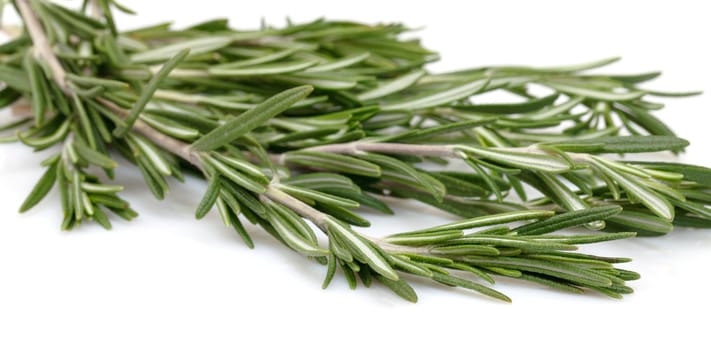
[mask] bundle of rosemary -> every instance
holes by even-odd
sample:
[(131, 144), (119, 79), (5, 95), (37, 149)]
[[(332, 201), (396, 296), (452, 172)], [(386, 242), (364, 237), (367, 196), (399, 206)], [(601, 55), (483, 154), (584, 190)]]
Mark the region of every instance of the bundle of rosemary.
[[(377, 25), (325, 20), (250, 31), (231, 30), (226, 20), (213, 20), (180, 30), (164, 24), (120, 32), (111, 11), (133, 12), (112, 0), (86, 1), (77, 11), (46, 0), (16, 0), (12, 3), (25, 23), (20, 35), (0, 46), (0, 105), (12, 108), (18, 120), (1, 127), (3, 142), (19, 141), (37, 151), (49, 149), (53, 154), (42, 162), (46, 170), (19, 210), (28, 211), (56, 187), (60, 194), (65, 231), (89, 220), (111, 229), (110, 215), (130, 220), (138, 215), (121, 196), (120, 179), (114, 180), (115, 157), (121, 156), (137, 167), (153, 195), (162, 200), (171, 178), (182, 180), (185, 172), (205, 179), (208, 187), (194, 215), (200, 219), (216, 206), (225, 225), (232, 227), (250, 247), (254, 246), (244, 224), (253, 223), (292, 250), (326, 266), (325, 288), (339, 269), (352, 287), (377, 280), (408, 301), (418, 298), (403, 276), (412, 275), (509, 301), (508, 297), (486, 285), (494, 282), (493, 276), (507, 276), (577, 293), (590, 289), (616, 298), (633, 290), (625, 284), (639, 275), (616, 266), (630, 259), (597, 256), (575, 252), (581, 244), (669, 233), (674, 226), (711, 227), (711, 169), (686, 164), (617, 160), (604, 155), (683, 150), (688, 144), (652, 114), (664, 106), (647, 98), (687, 96), (695, 94), (651, 91), (638, 86), (659, 74), (609, 75), (587, 73), (618, 60), (610, 59), (574, 66), (542, 68), (519, 66), (474, 68), (442, 74), (428, 73), (425, 66), (439, 57), (415, 40), (400, 39), (407, 28), (397, 24)], [(388, 196), (415, 200), (464, 218), (458, 222), (380, 237), (368, 237), (353, 227), (369, 226), (358, 207), (393, 215)], [(477, 103), (477, 97), (494, 93), (511, 103)]]

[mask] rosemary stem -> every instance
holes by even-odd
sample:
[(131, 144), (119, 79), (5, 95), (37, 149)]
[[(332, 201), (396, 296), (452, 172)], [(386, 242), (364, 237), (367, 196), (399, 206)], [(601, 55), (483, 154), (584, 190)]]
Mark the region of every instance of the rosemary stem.
[(96, 19), (100, 19), (102, 15), (102, 11), (99, 5), (97, 0), (89, 0), (89, 5), (91, 17)]
[(326, 221), (329, 217), (328, 215), (321, 212), (288, 194), (274, 186), (268, 186), (266, 192), (262, 195), (289, 208), (303, 217), (307, 219), (325, 231), (326, 227)]
[(52, 77), (62, 91), (68, 95), (73, 93), (66, 80), (66, 72), (57, 58), (54, 54), (46, 35), (37, 17), (28, 0), (17, 0), (16, 3), (20, 13), (24, 20), (27, 30), (31, 37), (34, 45), (34, 51), (38, 58), (44, 59), (52, 73)]
[[(193, 151), (190, 147), (190, 145), (177, 139), (171, 137), (155, 129), (139, 119), (134, 124), (132, 129), (150, 140), (165, 150), (182, 158), (198, 168), (202, 168), (202, 164), (200, 160), (200, 152)], [(98, 96), (97, 100), (115, 113), (120, 117), (125, 118), (129, 112), (110, 101)]]

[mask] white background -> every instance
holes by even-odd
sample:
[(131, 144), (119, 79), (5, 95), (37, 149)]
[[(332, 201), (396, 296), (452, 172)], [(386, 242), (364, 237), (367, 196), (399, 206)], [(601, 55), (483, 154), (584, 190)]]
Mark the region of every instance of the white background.
[[(497, 288), (515, 300), (509, 305), (468, 292), (415, 282), (421, 301), (413, 306), (380, 287), (350, 291), (340, 276), (327, 291), (319, 288), (325, 270), (290, 252), (255, 229), (256, 250), (246, 249), (235, 234), (222, 226), (214, 212), (200, 223), (193, 220), (193, 210), (204, 188), (200, 182), (174, 183), (172, 193), (161, 203), (151, 197), (134, 168), (122, 167), (117, 176), (127, 187), (125, 194), (141, 216), (131, 224), (116, 220), (110, 233), (90, 224), (71, 232), (61, 232), (59, 206), (56, 193), (26, 215), (19, 215), (16, 210), (42, 171), (37, 164), (47, 154), (34, 154), (22, 145), (0, 145), (0, 349), (113, 349), (200, 348), (211, 349), (285, 347), (381, 348), (387, 346), (448, 349), (457, 348), (530, 346), (534, 348), (591, 348), (653, 345), (683, 349), (705, 348), (709, 311), (711, 231), (681, 230), (660, 238), (632, 240), (585, 247), (584, 252), (633, 257), (635, 261), (624, 266), (642, 273), (643, 279), (630, 283), (637, 292), (620, 301), (596, 295), (572, 295), (500, 278)], [(234, 26), (254, 29), (263, 15), (270, 23), (281, 24), (286, 15), (299, 22), (322, 16), (371, 22), (398, 21), (425, 29), (419, 32), (425, 45), (440, 52), (444, 59), (433, 66), (434, 71), (495, 64), (550, 65), (583, 62), (620, 54), (625, 59), (607, 71), (616, 72), (665, 71), (665, 75), (648, 86), (656, 89), (711, 91), (711, 56), (708, 51), (711, 22), (702, 2), (542, 1), (433, 2), (359, 1), (124, 1), (141, 14), (135, 18), (119, 17), (123, 28), (173, 19), (179, 26), (218, 16), (229, 16)], [(693, 144), (680, 160), (709, 166), (709, 94), (683, 100), (666, 100), (668, 107), (659, 115)], [(381, 234), (440, 223), (452, 217), (406, 204), (396, 218), (369, 215), (375, 224), (367, 232)]]

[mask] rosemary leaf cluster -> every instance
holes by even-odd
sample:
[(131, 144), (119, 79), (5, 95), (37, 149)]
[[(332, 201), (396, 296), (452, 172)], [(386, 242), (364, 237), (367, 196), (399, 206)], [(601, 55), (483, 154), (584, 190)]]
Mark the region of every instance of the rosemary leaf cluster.
[[(397, 24), (372, 25), (326, 20), (246, 31), (230, 29), (226, 20), (213, 20), (178, 30), (165, 23), (128, 31), (118, 30), (111, 11), (134, 12), (112, 0), (85, 1), (81, 9), (71, 9), (47, 0), (14, 0), (13, 5), (25, 23), (20, 35), (0, 46), (0, 107), (12, 107), (17, 120), (0, 128), (2, 142), (21, 142), (37, 151), (50, 149), (53, 154), (41, 163), (47, 169), (19, 209), (30, 210), (55, 187), (60, 193), (65, 231), (91, 220), (109, 229), (114, 216), (130, 220), (138, 215), (121, 195), (121, 180), (113, 178), (118, 156), (134, 164), (157, 199), (163, 199), (172, 178), (182, 181), (185, 173), (204, 178), (208, 187), (194, 214), (199, 220), (215, 207), (226, 226), (232, 227), (250, 248), (254, 244), (244, 225), (253, 223), (292, 250), (326, 266), (325, 288), (339, 270), (352, 288), (378, 281), (411, 302), (418, 298), (404, 277), (412, 275), (508, 301), (508, 297), (490, 287), (496, 275), (520, 279), (575, 293), (593, 290), (616, 298), (633, 291), (625, 282), (639, 278), (637, 273), (616, 267), (630, 259), (577, 253), (578, 245), (668, 233), (676, 226), (711, 227), (711, 169), (686, 164), (619, 160), (608, 155), (682, 151), (689, 145), (653, 114), (664, 106), (653, 98), (687, 96), (697, 94), (652, 91), (639, 86), (660, 74), (606, 75), (590, 71), (615, 62), (617, 58), (564, 67), (496, 66), (433, 74), (425, 66), (439, 57), (416, 40), (400, 39), (407, 28)], [(367, 237), (356, 228), (370, 226), (359, 208), (394, 214), (387, 197), (412, 199), (464, 218), (458, 222), (380, 237)], [(478, 96), (495, 93), (505, 97), (503, 103), (479, 103)]]

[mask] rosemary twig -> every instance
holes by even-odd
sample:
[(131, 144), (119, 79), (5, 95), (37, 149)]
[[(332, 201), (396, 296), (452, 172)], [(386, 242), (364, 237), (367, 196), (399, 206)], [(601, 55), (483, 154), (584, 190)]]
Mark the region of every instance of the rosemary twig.
[[(118, 194), (123, 187), (100, 183), (94, 165), (113, 178), (115, 150), (137, 166), (153, 194), (161, 200), (168, 189), (167, 177), (182, 179), (183, 170), (196, 170), (209, 183), (194, 216), (201, 218), (215, 206), (225, 224), (234, 228), (248, 246), (254, 245), (242, 221), (254, 223), (293, 250), (327, 266), (325, 287), (340, 269), (352, 287), (377, 280), (407, 300), (416, 301), (416, 294), (402, 276), (409, 273), (444, 284), (467, 288), (504, 301), (509, 298), (479, 282), (493, 282), (492, 275), (504, 275), (570, 291), (594, 290), (617, 298), (632, 291), (625, 283), (639, 276), (615, 266), (628, 260), (575, 253), (578, 245), (634, 237), (637, 233), (650, 235), (668, 233), (674, 225), (710, 226), (708, 169), (677, 164), (612, 161), (601, 154), (669, 151), (680, 152), (688, 145), (651, 113), (660, 106), (644, 98), (664, 94), (641, 89), (636, 85), (657, 75), (591, 75), (584, 72), (614, 62), (610, 59), (566, 68), (488, 67), (444, 74), (428, 74), (424, 65), (437, 58), (435, 53), (397, 36), (407, 29), (398, 25), (369, 25), (324, 21), (244, 32), (231, 30), (224, 21), (206, 22), (181, 31), (159, 26), (124, 32), (117, 30), (111, 9), (127, 10), (110, 1), (87, 1), (89, 14), (43, 0), (17, 0), (30, 40), (18, 39), (0, 46), (1, 106), (13, 105), (21, 96), (30, 101), (34, 124), (14, 123), (6, 128), (16, 131), (16, 139), (38, 150), (60, 145), (60, 151), (42, 163), (49, 168), (20, 209), (32, 209), (57, 183), (65, 216), (62, 228), (69, 229), (88, 219), (110, 228), (108, 210), (128, 220), (137, 215)], [(356, 210), (360, 205), (393, 214), (381, 196), (407, 197), (465, 217), (459, 222), (380, 238), (365, 236), (352, 227), (370, 225)], [(478, 104), (473, 97), (494, 90), (518, 97), (520, 101), (496, 104)], [(580, 225), (609, 232), (577, 235), (553, 234)], [(470, 170), (454, 171), (442, 165), (451, 159), (463, 161)], [(528, 91), (534, 84), (554, 90), (552, 95), (536, 96)], [(526, 185), (539, 190), (545, 197), (528, 201)], [(328, 238), (325, 246), (305, 220), (313, 223)], [(508, 194), (515, 191), (525, 203), (515, 203)], [(549, 134), (548, 127), (564, 128), (562, 133)]]
[(68, 86), (66, 79), (66, 74), (61, 64), (54, 54), (47, 38), (38, 19), (31, 8), (28, 0), (17, 0), (16, 4), (25, 22), (27, 30), (32, 38), (34, 45), (34, 49), (39, 58), (45, 61), (52, 73), (52, 77), (61, 90), (68, 94), (72, 94)]

